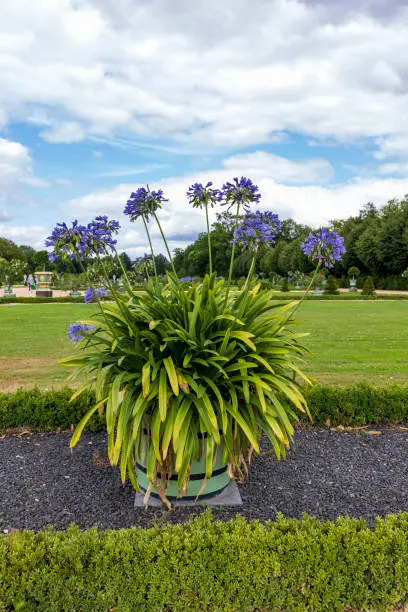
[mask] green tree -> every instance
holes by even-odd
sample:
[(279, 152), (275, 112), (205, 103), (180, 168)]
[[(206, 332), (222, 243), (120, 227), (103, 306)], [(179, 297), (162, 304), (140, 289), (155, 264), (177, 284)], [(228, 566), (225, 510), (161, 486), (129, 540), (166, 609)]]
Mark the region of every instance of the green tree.
[(26, 259), (23, 250), (19, 247), (12, 241), (8, 239), (0, 237), (0, 256), (8, 261), (10, 261), (14, 259), (23, 261)]

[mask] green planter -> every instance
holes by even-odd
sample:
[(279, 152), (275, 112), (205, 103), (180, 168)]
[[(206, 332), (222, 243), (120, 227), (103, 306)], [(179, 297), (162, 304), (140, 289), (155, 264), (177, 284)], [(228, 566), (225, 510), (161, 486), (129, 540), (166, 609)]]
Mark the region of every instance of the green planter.
[[(188, 485), (188, 489), (182, 497), (179, 496), (178, 477), (174, 470), (171, 477), (167, 483), (167, 488), (166, 497), (171, 503), (181, 499), (184, 501), (194, 501), (203, 485), (205, 478), (205, 466), (206, 434), (198, 434), (202, 448), (201, 458), (192, 462), (190, 478)], [(204, 500), (209, 499), (218, 495), (227, 487), (231, 480), (227, 471), (227, 464), (222, 462), (222, 457), (223, 445), (221, 441), (221, 445), (217, 448), (212, 477), (208, 478), (206, 484), (197, 501), (199, 503)], [(147, 451), (149, 443), (148, 435), (144, 435), (144, 450), (136, 463), (138, 481), (142, 492), (145, 493), (150, 485), (146, 475)], [(154, 498), (161, 499), (156, 488), (153, 487), (150, 495)]]

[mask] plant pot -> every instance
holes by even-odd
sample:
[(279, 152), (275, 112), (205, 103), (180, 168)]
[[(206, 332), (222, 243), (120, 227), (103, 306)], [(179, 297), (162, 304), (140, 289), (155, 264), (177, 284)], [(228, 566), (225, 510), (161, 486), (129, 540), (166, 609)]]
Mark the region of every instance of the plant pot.
[[(167, 483), (166, 497), (171, 503), (181, 499), (184, 501), (195, 501), (201, 489), (202, 490), (197, 501), (199, 503), (204, 500), (215, 497), (221, 493), (229, 484), (231, 480), (227, 470), (227, 464), (222, 463), (223, 442), (217, 449), (215, 455), (215, 459), (212, 476), (208, 478), (204, 488), (202, 489), (205, 478), (205, 467), (206, 433), (198, 435), (202, 447), (201, 458), (197, 460), (192, 460), (190, 478), (188, 484), (188, 490), (181, 496), (177, 481), (178, 476), (174, 469), (174, 459), (173, 462), (173, 471), (171, 476)], [(146, 474), (147, 452), (150, 443), (147, 435), (145, 433), (143, 443), (144, 451), (138, 458), (136, 464), (138, 481), (142, 492), (145, 493), (149, 487), (149, 482)], [(159, 500), (161, 499), (156, 487), (153, 487), (150, 494), (154, 498)]]

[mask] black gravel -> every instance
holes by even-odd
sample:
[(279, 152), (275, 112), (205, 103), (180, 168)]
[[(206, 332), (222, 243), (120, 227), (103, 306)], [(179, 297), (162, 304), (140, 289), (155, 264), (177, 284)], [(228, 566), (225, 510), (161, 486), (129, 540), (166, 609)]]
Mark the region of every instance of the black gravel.
[[(249, 483), (239, 487), (244, 504), (239, 509), (213, 508), (213, 517), (225, 520), (235, 516), (237, 512), (248, 518), (263, 521), (275, 518), (277, 511), (292, 517), (301, 518), (303, 513), (332, 520), (341, 515), (365, 518), (371, 526), (376, 516), (408, 510), (408, 428), (397, 427), (377, 430), (378, 434), (363, 431), (341, 432), (320, 428), (296, 430), (294, 447), (288, 454), (286, 461), (278, 462), (265, 443), (263, 456), (255, 457), (250, 468)], [(94, 526), (101, 528), (124, 528), (134, 525), (147, 527), (158, 521), (183, 522), (193, 515), (201, 512), (203, 508), (177, 508), (170, 511), (158, 508), (133, 509), (134, 492), (130, 486), (122, 486), (117, 468), (111, 468), (106, 456), (106, 435), (85, 433), (71, 455), (68, 447), (70, 434), (39, 433), (20, 436), (14, 435), (0, 438), (0, 530), (5, 532), (13, 528), (38, 530), (50, 525), (57, 529), (64, 529), (72, 522), (83, 528)]]

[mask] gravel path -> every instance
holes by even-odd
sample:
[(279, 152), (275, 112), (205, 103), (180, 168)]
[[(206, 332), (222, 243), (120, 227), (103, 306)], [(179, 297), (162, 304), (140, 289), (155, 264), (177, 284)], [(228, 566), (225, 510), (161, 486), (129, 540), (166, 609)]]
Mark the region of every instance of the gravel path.
[[(289, 452), (287, 460), (278, 463), (265, 444), (264, 455), (253, 460), (250, 470), (249, 484), (240, 488), (244, 505), (239, 509), (213, 509), (214, 518), (230, 519), (238, 512), (249, 519), (269, 520), (275, 517), (277, 512), (300, 518), (304, 512), (330, 521), (342, 514), (365, 518), (371, 526), (376, 515), (408, 511), (408, 428), (378, 429), (378, 435), (364, 433), (368, 430), (341, 432), (321, 428), (296, 430), (294, 448)], [(82, 528), (125, 528), (133, 525), (148, 526), (157, 521), (182, 522), (193, 514), (201, 513), (202, 508), (177, 508), (171, 511), (159, 509), (133, 509), (134, 493), (130, 486), (122, 486), (117, 468), (111, 469), (106, 456), (106, 434), (85, 434), (71, 455), (68, 446), (70, 434), (37, 433), (19, 437), (14, 435), (0, 439), (0, 531), (18, 528), (40, 529), (48, 525), (61, 530), (74, 522)]]

